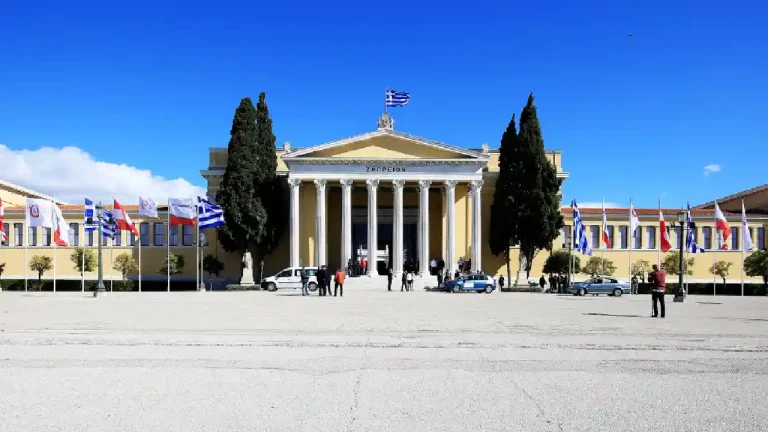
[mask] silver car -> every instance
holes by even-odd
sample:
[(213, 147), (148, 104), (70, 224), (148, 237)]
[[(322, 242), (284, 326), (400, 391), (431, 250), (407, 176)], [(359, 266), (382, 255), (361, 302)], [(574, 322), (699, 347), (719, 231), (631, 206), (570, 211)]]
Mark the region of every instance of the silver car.
[(583, 296), (589, 294), (597, 295), (600, 294), (604, 294), (619, 297), (624, 294), (630, 294), (630, 283), (619, 279), (608, 277), (595, 277), (581, 283), (575, 284), (568, 289), (574, 295)]

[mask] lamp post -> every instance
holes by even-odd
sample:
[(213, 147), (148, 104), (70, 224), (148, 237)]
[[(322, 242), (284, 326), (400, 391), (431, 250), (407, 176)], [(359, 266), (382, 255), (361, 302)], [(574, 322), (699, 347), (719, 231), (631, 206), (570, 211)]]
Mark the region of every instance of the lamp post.
[[(100, 203), (96, 206), (97, 214), (98, 236), (97, 240), (98, 250), (98, 282), (93, 294), (94, 297), (103, 296), (107, 295), (103, 279), (102, 243), (102, 238), (103, 234), (102, 229), (102, 216), (104, 207)], [(94, 223), (91, 219), (89, 223)]]
[(673, 302), (683, 302), (685, 297), (684, 282), (684, 263), (685, 255), (684, 257), (685, 234), (685, 225), (687, 221), (687, 214), (685, 210), (682, 209), (678, 214), (678, 222), (681, 227), (679, 241), (680, 245), (679, 252), (679, 278), (678, 287), (675, 293)]
[(204, 256), (203, 256), (205, 240), (205, 233), (198, 231), (198, 243), (200, 262), (199, 261), (200, 279), (200, 284), (197, 291), (205, 292), (206, 288), (204, 280)]

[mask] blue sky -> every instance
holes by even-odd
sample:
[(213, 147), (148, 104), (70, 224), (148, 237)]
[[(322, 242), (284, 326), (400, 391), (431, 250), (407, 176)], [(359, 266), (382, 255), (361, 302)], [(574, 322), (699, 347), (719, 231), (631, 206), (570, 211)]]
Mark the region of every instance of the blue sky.
[[(411, 105), (393, 110), (398, 130), (460, 146), (479, 147), (484, 141), (496, 148), (512, 114), (520, 112), (530, 91), (535, 93), (547, 149), (563, 149), (564, 168), (572, 174), (565, 184), (565, 197), (594, 202), (601, 199), (625, 205), (631, 195), (637, 206), (655, 206), (661, 193), (666, 207), (695, 204), (765, 183), (765, 158), (768, 135), (768, 36), (764, 28), (768, 5), (756, 2), (731, 4), (699, 2), (633, 2), (625, 7), (613, 2), (480, 2), (452, 7), (447, 2), (288, 3), (250, 1), (237, 5), (226, 2), (131, 2), (125, 5), (100, 2), (36, 3), (35, 8), (16, 1), (4, 5), (0, 26), (0, 133), (0, 166), (34, 156), (40, 147), (75, 147), (72, 166), (81, 158), (148, 170), (146, 188), (155, 180), (182, 178), (203, 187), (198, 170), (207, 166), (207, 147), (227, 145), (233, 112), (242, 97), (266, 92), (279, 144), (289, 140), (293, 146), (308, 146), (372, 130), (383, 108), (384, 87), (411, 92)], [(13, 180), (54, 193), (63, 183), (54, 167), (41, 172), (16, 169)], [(83, 169), (71, 170), (79, 182), (60, 194), (74, 194), (87, 178)], [(90, 178), (100, 194), (102, 180)]]

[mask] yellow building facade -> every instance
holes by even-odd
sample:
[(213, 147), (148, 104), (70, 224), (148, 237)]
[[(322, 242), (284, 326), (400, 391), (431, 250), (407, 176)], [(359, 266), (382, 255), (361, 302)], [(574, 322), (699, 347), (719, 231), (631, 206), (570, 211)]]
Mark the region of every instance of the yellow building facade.
[[(473, 269), (496, 275), (507, 273), (505, 258), (491, 254), (488, 244), (490, 213), (498, 170), (498, 150), (484, 145), (476, 149), (462, 148), (396, 131), (393, 120), (384, 114), (373, 131), (305, 148), (292, 148), (288, 142), (276, 150), (278, 162), (277, 174), (287, 183), (289, 194), (274, 199), (288, 201), (291, 210), (281, 242), (263, 263), (264, 275), (271, 275), (288, 266), (325, 264), (332, 268), (346, 267), (347, 262), (367, 259), (370, 276), (375, 276), (391, 266), (396, 274), (408, 266), (418, 265), (421, 274), (426, 277), (430, 260), (444, 260), (448, 268), (455, 269), (459, 259), (471, 260)], [(6, 207), (4, 226), (10, 237), (0, 248), (0, 263), (6, 263), (3, 279), (36, 278), (27, 267), (32, 255), (56, 256), (56, 279), (81, 279), (69, 257), (75, 245), (96, 249), (96, 240), (83, 231), (83, 205), (60, 205), (74, 235), (71, 247), (52, 248), (50, 234), (41, 229), (26, 229), (23, 206), (26, 197), (51, 198), (19, 186), (0, 181), (0, 195)], [(765, 248), (768, 219), (768, 187), (760, 187), (718, 200), (733, 230), (728, 251), (714, 251), (713, 202), (692, 209), (698, 244), (708, 249), (707, 253), (693, 255), (695, 262), (689, 282), (707, 282), (715, 279), (708, 271), (714, 260), (732, 262), (728, 282), (741, 281), (742, 250), (740, 205), (742, 198), (747, 206), (750, 232), (756, 248)], [(614, 248), (600, 248), (601, 209), (581, 208), (581, 214), (596, 255), (612, 261), (616, 267), (615, 277), (629, 278), (630, 264), (642, 259), (653, 265), (665, 257), (659, 250), (659, 209), (636, 209), (642, 225), (636, 238), (629, 238), (629, 209), (607, 209), (607, 215)], [(169, 237), (166, 206), (159, 206), (160, 219), (146, 219), (138, 216), (138, 206), (126, 205), (126, 209), (142, 234), (137, 238), (123, 231), (118, 241), (106, 240), (104, 251), (104, 273), (106, 280), (121, 278), (112, 268), (112, 260), (124, 252), (138, 259), (141, 242), (141, 271), (143, 281), (165, 280), (166, 276), (158, 271), (166, 256)], [(178, 226), (170, 230), (171, 252), (185, 256), (184, 272), (171, 278), (175, 281), (192, 281), (196, 278), (194, 228)], [(222, 281), (237, 282), (242, 274), (241, 256), (225, 252), (217, 242), (215, 230), (210, 230), (201, 254), (215, 254), (224, 264)], [(208, 195), (214, 197), (219, 187), (227, 164), (227, 148), (209, 148), (209, 165), (200, 172), (207, 182)], [(572, 213), (570, 207), (562, 207), (566, 225), (553, 245), (557, 250), (567, 245), (572, 236)], [(563, 181), (570, 176), (563, 168), (562, 151), (546, 150), (546, 155)], [(538, 279), (549, 252), (541, 251), (532, 262), (531, 279)], [(668, 226), (676, 222), (680, 209), (663, 209)], [(518, 252), (513, 247), (510, 254), (514, 274), (518, 272)], [(677, 231), (670, 231), (673, 250), (679, 250)], [(97, 272), (86, 272), (85, 279), (94, 280)], [(54, 272), (50, 270), (42, 279), (51, 279)]]

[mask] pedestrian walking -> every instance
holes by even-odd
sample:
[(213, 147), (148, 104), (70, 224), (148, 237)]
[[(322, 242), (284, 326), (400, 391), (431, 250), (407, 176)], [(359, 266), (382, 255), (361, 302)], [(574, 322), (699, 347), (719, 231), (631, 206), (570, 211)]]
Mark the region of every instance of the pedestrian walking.
[(539, 284), (542, 290), (544, 289), (546, 285), (546, 281), (543, 275), (542, 275), (539, 280)]
[(504, 288), (505, 284), (505, 279), (503, 275), (499, 275), (498, 279), (498, 283), (500, 288), (500, 290)]
[(660, 317), (665, 319), (665, 298), (664, 300), (666, 285), (666, 272), (659, 270), (658, 266), (654, 264), (652, 267), (652, 271), (649, 275), (649, 282), (653, 285), (652, 296), (652, 317), (659, 317), (659, 308), (657, 304), (658, 302), (660, 305)]
[(345, 273), (341, 270), (343, 269), (337, 269), (335, 276), (334, 296), (337, 296), (337, 294), (342, 297), (343, 297), (343, 286), (345, 278)]
[(407, 290), (407, 275), (406, 277), (407, 272), (403, 272), (401, 278), (401, 292), (405, 290), (403, 289)]
[(413, 274), (412, 272), (408, 272), (407, 275), (407, 285), (408, 291), (413, 291)]
[(636, 275), (634, 275), (631, 280), (631, 294), (634, 295), (638, 294), (639, 286), (638, 279)]
[(309, 295), (308, 286), (309, 276), (307, 271), (305, 267), (302, 267), (300, 273), (301, 282), (302, 288), (302, 296), (304, 296)]
[(388, 291), (392, 291), (393, 273), (392, 269), (390, 266), (387, 270), (387, 271)]
[(327, 286), (326, 277), (326, 273), (324, 268), (320, 267), (316, 272), (316, 276), (319, 294), (319, 296), (326, 296), (326, 284)]

